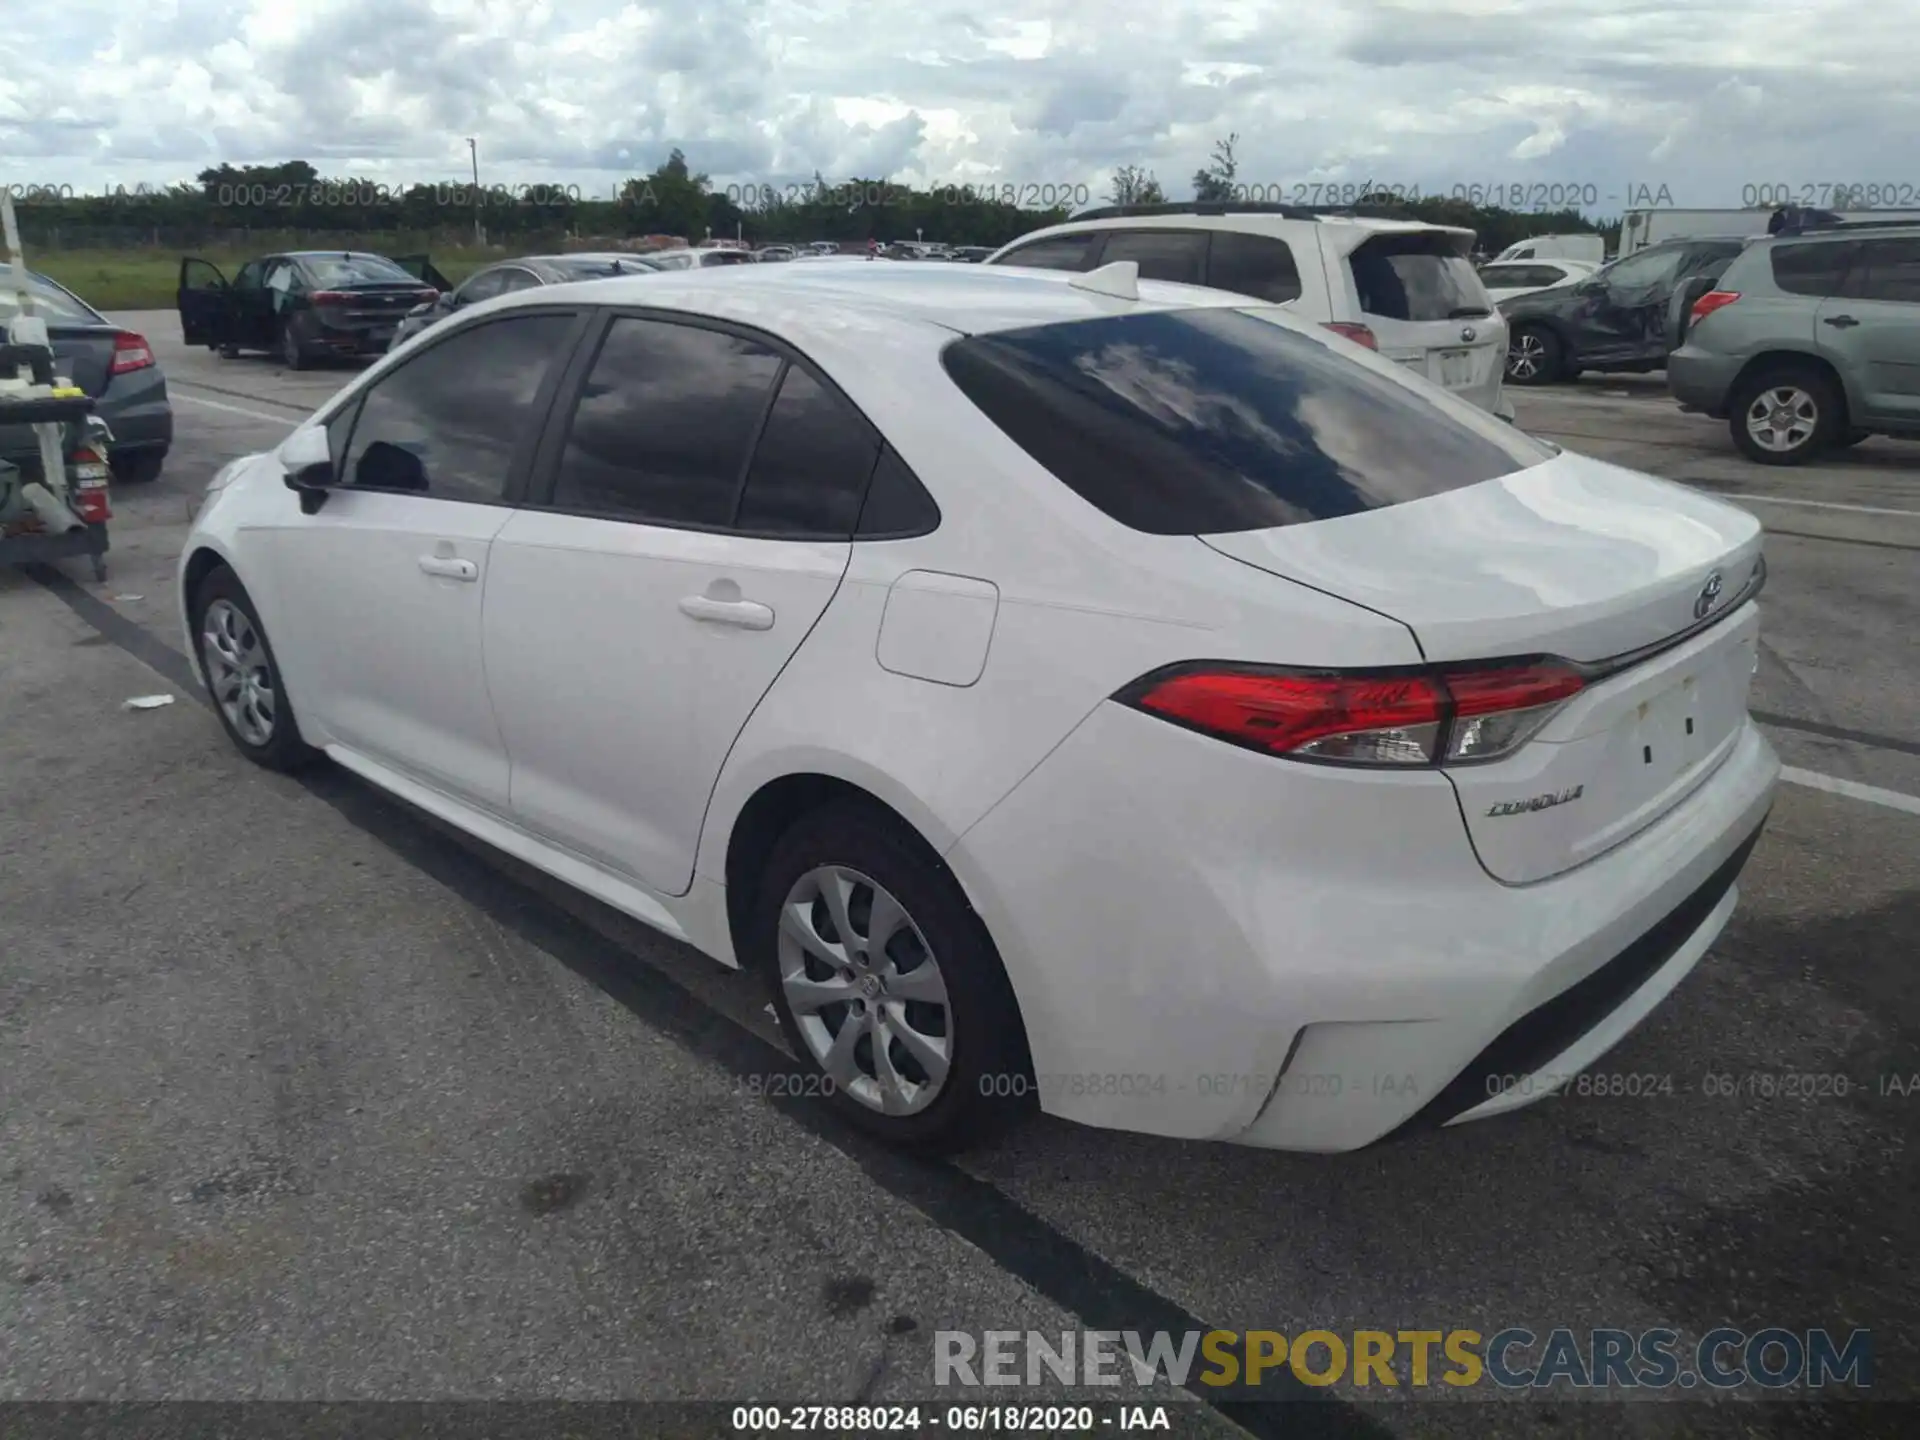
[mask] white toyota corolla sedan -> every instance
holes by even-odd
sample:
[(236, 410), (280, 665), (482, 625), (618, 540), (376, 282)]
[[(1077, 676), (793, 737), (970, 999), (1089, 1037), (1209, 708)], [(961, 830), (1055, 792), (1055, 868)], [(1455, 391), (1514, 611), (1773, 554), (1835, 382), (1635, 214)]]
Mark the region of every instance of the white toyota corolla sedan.
[(1547, 446), (1327, 331), (1227, 293), (1139, 281), (1128, 264), (1080, 275), (975, 266), (737, 267), (543, 288), (472, 306), (371, 367), (272, 451), (233, 462), (210, 485), (178, 572), (183, 621), (224, 727), (245, 756), (279, 769), (323, 757), (717, 959), (765, 973), (786, 1036), (820, 1092), (894, 1142), (951, 1149), (1032, 1106), (1096, 1126), (1327, 1152), (1525, 1105), (1595, 1062), (1682, 981), (1726, 924), (1779, 764), (1747, 714), (1764, 568), (1756, 519), (1694, 491)]

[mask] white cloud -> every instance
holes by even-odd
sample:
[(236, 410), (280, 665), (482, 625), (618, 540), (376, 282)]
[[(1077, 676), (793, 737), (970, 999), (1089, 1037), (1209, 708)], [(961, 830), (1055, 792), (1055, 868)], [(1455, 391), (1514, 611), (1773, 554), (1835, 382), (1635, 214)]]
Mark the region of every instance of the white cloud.
[(1908, 83), (1920, 28), (1920, 0), (1777, 0), (1759, 9), (1725, 0), (1333, 0), (1322, 6), (1272, 7), (1245, 0), (1031, 0), (1021, 5), (878, 6), (843, 0), (582, 0), (564, 5), (490, 0), (161, 0), (69, 0), (37, 17), (0, 81), (0, 174), (22, 185), (167, 183), (212, 164), (307, 158), (325, 173), (401, 182), (462, 177), (472, 134), (489, 183), (572, 182), (601, 195), (677, 147), (721, 185), (782, 185), (812, 177), (1091, 186), (1098, 194), (1118, 165), (1143, 164), (1180, 196), (1218, 138), (1237, 131), (1242, 180), (1269, 187), (1366, 180), (1419, 188), (1550, 182), (1590, 187), (1604, 212), (1634, 186), (1664, 184), (1680, 204), (1739, 204), (1743, 185), (1843, 181), (1920, 184), (1920, 94)]

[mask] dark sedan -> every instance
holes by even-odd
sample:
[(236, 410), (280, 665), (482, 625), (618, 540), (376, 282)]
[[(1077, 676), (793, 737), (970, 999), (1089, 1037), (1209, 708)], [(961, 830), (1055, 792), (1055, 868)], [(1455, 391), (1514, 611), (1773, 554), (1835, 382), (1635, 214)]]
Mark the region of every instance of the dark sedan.
[(524, 289), (590, 279), (653, 272), (661, 268), (640, 255), (617, 252), (518, 257), (492, 264), (474, 272), (457, 287), (415, 307), (400, 321), (388, 348), (396, 348), (422, 331), (468, 305)]
[[(173, 417), (164, 376), (145, 337), (109, 320), (56, 282), (29, 271), (33, 312), (46, 322), (59, 369), (95, 400), (95, 413), (108, 424), (114, 439), (109, 452), (116, 479), (145, 482), (159, 475), (173, 437)], [(31, 426), (0, 426), (0, 457), (32, 468), (38, 465), (37, 441)], [(17, 306), (12, 267), (0, 262), (0, 322), (12, 320)]]
[(1507, 381), (1519, 385), (1538, 385), (1573, 379), (1583, 371), (1652, 371), (1662, 368), (1675, 343), (1667, 325), (1673, 294), (1691, 278), (1718, 275), (1740, 252), (1744, 243), (1738, 238), (1678, 239), (1650, 246), (1584, 277), (1506, 300), (1498, 306), (1508, 323)]
[(396, 259), (362, 252), (308, 251), (269, 255), (245, 262), (230, 283), (215, 264), (192, 256), (181, 262), (177, 300), (183, 336), (188, 344), (204, 344), (230, 358), (248, 349), (277, 355), (289, 369), (301, 370), (320, 358), (383, 354), (403, 317), (416, 306), (436, 299), (452, 286), (421, 255)]

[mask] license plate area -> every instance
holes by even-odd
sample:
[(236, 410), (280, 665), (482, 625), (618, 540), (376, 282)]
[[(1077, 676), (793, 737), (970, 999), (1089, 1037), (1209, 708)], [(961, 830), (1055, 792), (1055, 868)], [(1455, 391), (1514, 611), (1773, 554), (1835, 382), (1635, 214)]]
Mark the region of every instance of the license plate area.
[(1475, 352), (1468, 349), (1439, 350), (1436, 356), (1437, 372), (1435, 377), (1442, 386), (1452, 389), (1465, 388), (1472, 385), (1475, 379)]

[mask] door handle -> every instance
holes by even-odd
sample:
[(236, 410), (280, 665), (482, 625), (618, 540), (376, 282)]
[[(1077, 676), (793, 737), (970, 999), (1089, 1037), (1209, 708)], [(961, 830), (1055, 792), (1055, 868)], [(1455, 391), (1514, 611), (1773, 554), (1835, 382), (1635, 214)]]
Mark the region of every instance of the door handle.
[(703, 595), (683, 597), (679, 602), (679, 608), (682, 613), (696, 620), (729, 625), (756, 631), (768, 630), (774, 625), (775, 612), (767, 605), (745, 600), (722, 600)]
[(438, 555), (423, 555), (418, 558), (419, 569), (427, 574), (471, 582), (477, 579), (480, 569), (474, 561)]
[(1844, 314), (1824, 318), (1824, 324), (1838, 328), (1850, 328), (1861, 324), (1854, 316)]

